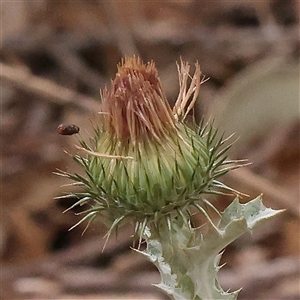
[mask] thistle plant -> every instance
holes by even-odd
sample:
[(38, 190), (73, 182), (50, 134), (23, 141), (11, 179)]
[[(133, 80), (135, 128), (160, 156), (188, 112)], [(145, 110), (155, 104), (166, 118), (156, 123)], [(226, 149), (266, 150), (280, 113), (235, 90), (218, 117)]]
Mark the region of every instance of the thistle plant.
[[(108, 226), (107, 238), (121, 225), (126, 222), (133, 222), (135, 237), (139, 242), (136, 251), (148, 257), (157, 267), (161, 275), (161, 283), (157, 285), (173, 299), (236, 299), (238, 292), (225, 292), (218, 283), (217, 276), (222, 250), (235, 239), (261, 222), (279, 213), (262, 205), (261, 196), (245, 204), (239, 204), (239, 193), (221, 182), (219, 178), (229, 171), (242, 166), (246, 162), (227, 159), (226, 153), (232, 144), (209, 123), (202, 122), (196, 125), (192, 112), (202, 84), (205, 80), (201, 73), (199, 63), (195, 64), (194, 74), (190, 75), (190, 65), (182, 60), (178, 68), (180, 90), (175, 105), (171, 108), (163, 91), (156, 67), (152, 61), (145, 64), (137, 57), (127, 57), (119, 64), (116, 76), (109, 88), (105, 88), (101, 93), (101, 104), (98, 118), (90, 141), (80, 141), (80, 146), (76, 146), (79, 153), (72, 158), (83, 168), (84, 175), (61, 172), (60, 174), (74, 181), (73, 184), (82, 186), (82, 190), (75, 194), (78, 200), (70, 209), (76, 206), (88, 205), (89, 209), (82, 212), (83, 217), (74, 227), (85, 221), (88, 226), (96, 217)], [(237, 196), (224, 212), (220, 212), (204, 195), (211, 194), (220, 194), (228, 192)], [(207, 219), (206, 232), (192, 226), (192, 214), (197, 210)], [(210, 216), (212, 211), (219, 216), (218, 222), (213, 222)], [(139, 250), (143, 239), (148, 247), (143, 251)]]

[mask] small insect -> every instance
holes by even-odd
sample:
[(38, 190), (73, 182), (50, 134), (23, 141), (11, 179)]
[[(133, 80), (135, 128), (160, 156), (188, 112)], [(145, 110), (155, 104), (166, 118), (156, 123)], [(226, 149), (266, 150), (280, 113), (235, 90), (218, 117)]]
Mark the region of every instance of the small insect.
[(60, 124), (57, 128), (57, 132), (62, 135), (70, 135), (77, 134), (79, 132), (80, 128), (77, 126), (73, 124), (69, 125), (65, 124)]

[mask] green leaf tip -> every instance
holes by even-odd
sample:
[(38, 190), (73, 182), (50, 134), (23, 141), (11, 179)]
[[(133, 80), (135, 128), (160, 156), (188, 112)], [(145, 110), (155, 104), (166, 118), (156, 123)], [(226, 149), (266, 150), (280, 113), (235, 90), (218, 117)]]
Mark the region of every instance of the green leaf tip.
[(262, 194), (254, 199), (244, 204), (240, 204), (238, 196), (225, 210), (222, 214), (222, 218), (219, 225), (220, 228), (224, 228), (229, 225), (230, 221), (234, 221), (245, 220), (246, 222), (247, 228), (251, 233), (253, 227), (270, 218), (285, 211), (283, 210), (276, 210), (269, 208), (265, 207), (262, 201)]

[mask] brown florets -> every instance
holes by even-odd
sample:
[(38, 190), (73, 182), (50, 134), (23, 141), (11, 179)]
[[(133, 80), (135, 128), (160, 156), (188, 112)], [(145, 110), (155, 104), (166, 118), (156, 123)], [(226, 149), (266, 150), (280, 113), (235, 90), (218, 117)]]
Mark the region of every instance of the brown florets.
[(139, 58), (133, 57), (126, 58), (118, 67), (118, 71), (115, 78), (112, 83), (112, 90), (105, 89), (102, 93), (102, 123), (104, 131), (115, 134), (118, 140), (123, 141), (130, 141), (134, 143), (142, 137), (143, 139), (152, 137), (159, 141), (165, 136), (175, 129), (175, 119), (166, 97), (163, 92), (157, 70), (153, 61), (147, 64), (143, 64)]

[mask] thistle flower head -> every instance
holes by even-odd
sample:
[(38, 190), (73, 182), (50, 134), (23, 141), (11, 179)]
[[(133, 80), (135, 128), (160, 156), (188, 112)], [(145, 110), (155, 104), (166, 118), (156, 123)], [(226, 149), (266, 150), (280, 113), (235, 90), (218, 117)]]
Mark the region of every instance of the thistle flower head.
[(85, 176), (63, 173), (68, 177), (83, 186), (83, 191), (77, 194), (79, 199), (75, 206), (87, 202), (91, 208), (84, 212), (85, 216), (79, 223), (88, 219), (90, 223), (95, 217), (100, 216), (109, 222), (109, 233), (125, 219), (130, 219), (135, 221), (135, 231), (141, 233), (149, 223), (158, 226), (160, 221), (167, 218), (175, 211), (180, 216), (185, 214), (188, 210), (190, 205), (196, 206), (209, 218), (202, 204), (212, 205), (203, 198), (203, 194), (218, 192), (220, 188), (228, 188), (216, 179), (237, 166), (231, 161), (227, 161), (224, 154), (230, 146), (223, 147), (224, 139), (216, 140), (217, 132), (212, 126), (203, 123), (198, 126), (189, 127), (185, 121), (188, 114), (192, 109), (199, 93), (200, 86), (203, 81), (199, 64), (195, 63), (195, 72), (193, 76), (189, 74), (190, 66), (182, 61), (178, 66), (180, 90), (175, 106), (171, 109), (164, 93), (154, 62), (144, 64), (139, 58), (130, 57), (124, 59), (118, 67), (118, 71), (109, 89), (105, 88), (101, 94), (102, 102), (98, 122), (93, 136), (89, 144), (81, 140), (80, 154), (74, 157), (75, 161), (81, 165), (85, 172)]

